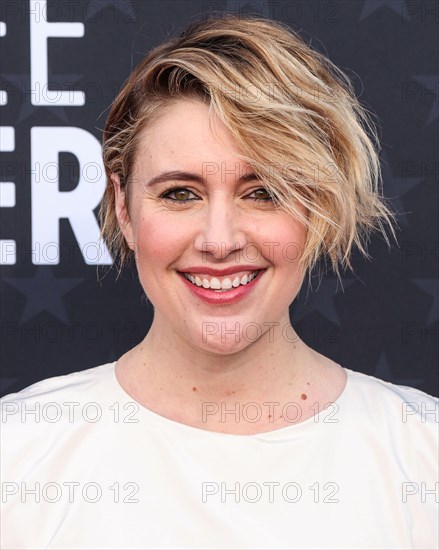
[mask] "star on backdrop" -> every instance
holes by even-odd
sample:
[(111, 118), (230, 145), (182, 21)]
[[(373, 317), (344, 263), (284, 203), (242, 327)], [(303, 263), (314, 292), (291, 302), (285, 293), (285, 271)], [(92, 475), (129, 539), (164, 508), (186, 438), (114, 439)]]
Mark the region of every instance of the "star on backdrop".
[[(335, 306), (335, 296), (339, 295), (343, 291), (336, 286), (336, 279), (323, 279), (317, 290), (310, 291), (304, 297), (300, 296), (293, 306), (293, 320), (295, 323), (300, 321), (305, 317), (314, 311), (318, 311), (329, 320), (339, 325), (341, 324), (337, 310)], [(347, 289), (355, 280), (347, 278), (343, 280), (343, 289)]]
[(383, 7), (387, 7), (402, 17), (409, 19), (409, 15), (405, 11), (405, 0), (364, 0), (359, 20), (361, 21), (368, 17), (376, 11)]
[[(414, 79), (429, 92), (431, 96), (435, 95), (435, 99), (432, 99), (432, 105), (428, 120), (427, 119), (426, 126), (437, 119), (439, 115), (439, 75), (419, 75), (414, 77)], [(428, 99), (425, 100), (428, 102)]]
[(389, 367), (389, 364), (387, 359), (386, 352), (383, 351), (380, 355), (376, 366), (375, 370), (372, 375), (375, 377), (394, 384), (407, 386), (412, 387), (418, 387), (424, 382), (424, 378), (412, 378), (408, 379), (404, 378), (398, 378), (393, 375)]
[(45, 310), (64, 323), (68, 324), (68, 318), (62, 297), (75, 287), (83, 282), (86, 278), (60, 278), (54, 277), (52, 270), (49, 266), (39, 266), (31, 277), (4, 278), (5, 282), (26, 296), (26, 302), (20, 320), (21, 325), (41, 312)]
[[(49, 106), (43, 105), (33, 105), (30, 100), (31, 90), (30, 79), (28, 74), (18, 73), (8, 73), (3, 75), (5, 81), (9, 82), (16, 87), (20, 96), (20, 108), (17, 120), (17, 125), (23, 122), (38, 112), (45, 111), (56, 117), (65, 124), (69, 124), (69, 122), (65, 107), (54, 104)], [(53, 78), (49, 78), (49, 89), (53, 88), (56, 82), (67, 84), (76, 84), (84, 76), (75, 74), (63, 74)], [(9, 97), (13, 94), (9, 93)]]

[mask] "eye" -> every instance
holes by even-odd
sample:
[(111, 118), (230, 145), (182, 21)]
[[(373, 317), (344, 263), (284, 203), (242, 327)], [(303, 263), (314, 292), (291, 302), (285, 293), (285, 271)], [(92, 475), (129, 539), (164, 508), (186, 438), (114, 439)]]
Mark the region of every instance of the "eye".
[(268, 189), (264, 188), (259, 188), (252, 192), (251, 195), (256, 194), (256, 197), (251, 197), (249, 194), (247, 197), (258, 202), (267, 202), (276, 200), (274, 198)]
[[(161, 195), (160, 198), (166, 199), (175, 202), (181, 203), (185, 203), (190, 201), (199, 200), (198, 198), (189, 198), (190, 193), (196, 197), (193, 192), (183, 187), (173, 187)], [(174, 197), (170, 196), (174, 194)]]

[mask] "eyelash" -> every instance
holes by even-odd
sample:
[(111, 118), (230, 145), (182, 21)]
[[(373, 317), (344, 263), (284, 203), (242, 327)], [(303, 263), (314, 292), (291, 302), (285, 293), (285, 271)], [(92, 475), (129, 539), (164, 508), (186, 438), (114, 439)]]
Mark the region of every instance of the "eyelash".
[[(174, 192), (183, 190), (192, 193), (194, 193), (188, 189), (184, 187), (177, 187), (177, 186), (169, 189), (160, 196), (160, 198), (173, 201), (175, 203), (185, 204), (191, 201), (200, 200), (198, 199), (193, 199), (179, 200), (168, 196), (170, 194)], [(267, 203), (274, 200), (271, 194), (268, 198), (263, 199), (253, 198), (249, 199), (260, 203)], [(257, 191), (262, 190), (270, 192), (266, 189), (262, 187), (251, 192), (254, 193)]]

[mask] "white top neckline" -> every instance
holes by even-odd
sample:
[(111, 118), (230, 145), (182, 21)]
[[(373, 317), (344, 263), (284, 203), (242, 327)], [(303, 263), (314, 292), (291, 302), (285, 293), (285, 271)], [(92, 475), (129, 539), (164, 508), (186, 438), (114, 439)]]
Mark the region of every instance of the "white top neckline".
[[(317, 430), (319, 426), (325, 425), (325, 421), (323, 417), (327, 417), (334, 412), (324, 408), (314, 415), (302, 421), (274, 430), (253, 434), (236, 434), (212, 431), (188, 425), (161, 415), (146, 407), (135, 400), (122, 386), (118, 380), (116, 375), (115, 368), (117, 360), (107, 365), (111, 368), (111, 378), (116, 390), (121, 396), (121, 400), (128, 401), (136, 404), (139, 408), (139, 414), (152, 421), (170, 429), (185, 430), (195, 436), (200, 436), (216, 438), (238, 438), (264, 440), (280, 440), (287, 438), (301, 437), (306, 434), (309, 435), (312, 430)], [(354, 377), (356, 373), (349, 369), (340, 365), (342, 369), (346, 372), (346, 383), (344, 389), (335, 401), (329, 402), (337, 412), (343, 406), (348, 397)], [(300, 403), (296, 404), (300, 407)]]

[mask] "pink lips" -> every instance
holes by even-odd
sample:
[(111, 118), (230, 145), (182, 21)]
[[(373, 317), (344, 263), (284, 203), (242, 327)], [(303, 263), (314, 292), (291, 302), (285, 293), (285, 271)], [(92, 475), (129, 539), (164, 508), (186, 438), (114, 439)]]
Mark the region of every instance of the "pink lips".
[(207, 289), (203, 287), (199, 287), (193, 284), (188, 280), (183, 275), (179, 273), (183, 281), (193, 293), (204, 301), (213, 304), (232, 304), (237, 302), (253, 290), (265, 271), (266, 270), (261, 270), (258, 274), (251, 282), (223, 292), (216, 292), (215, 290)]
[(198, 266), (185, 267), (184, 269), (179, 269), (179, 272), (189, 273), (193, 275), (199, 274), (206, 275), (210, 275), (216, 277), (231, 275), (237, 273), (246, 272), (253, 273), (253, 272), (265, 269), (266, 268), (256, 266), (253, 264), (245, 264), (241, 265), (235, 264), (233, 267), (233, 265), (223, 269), (216, 269), (210, 268), (206, 265)]

